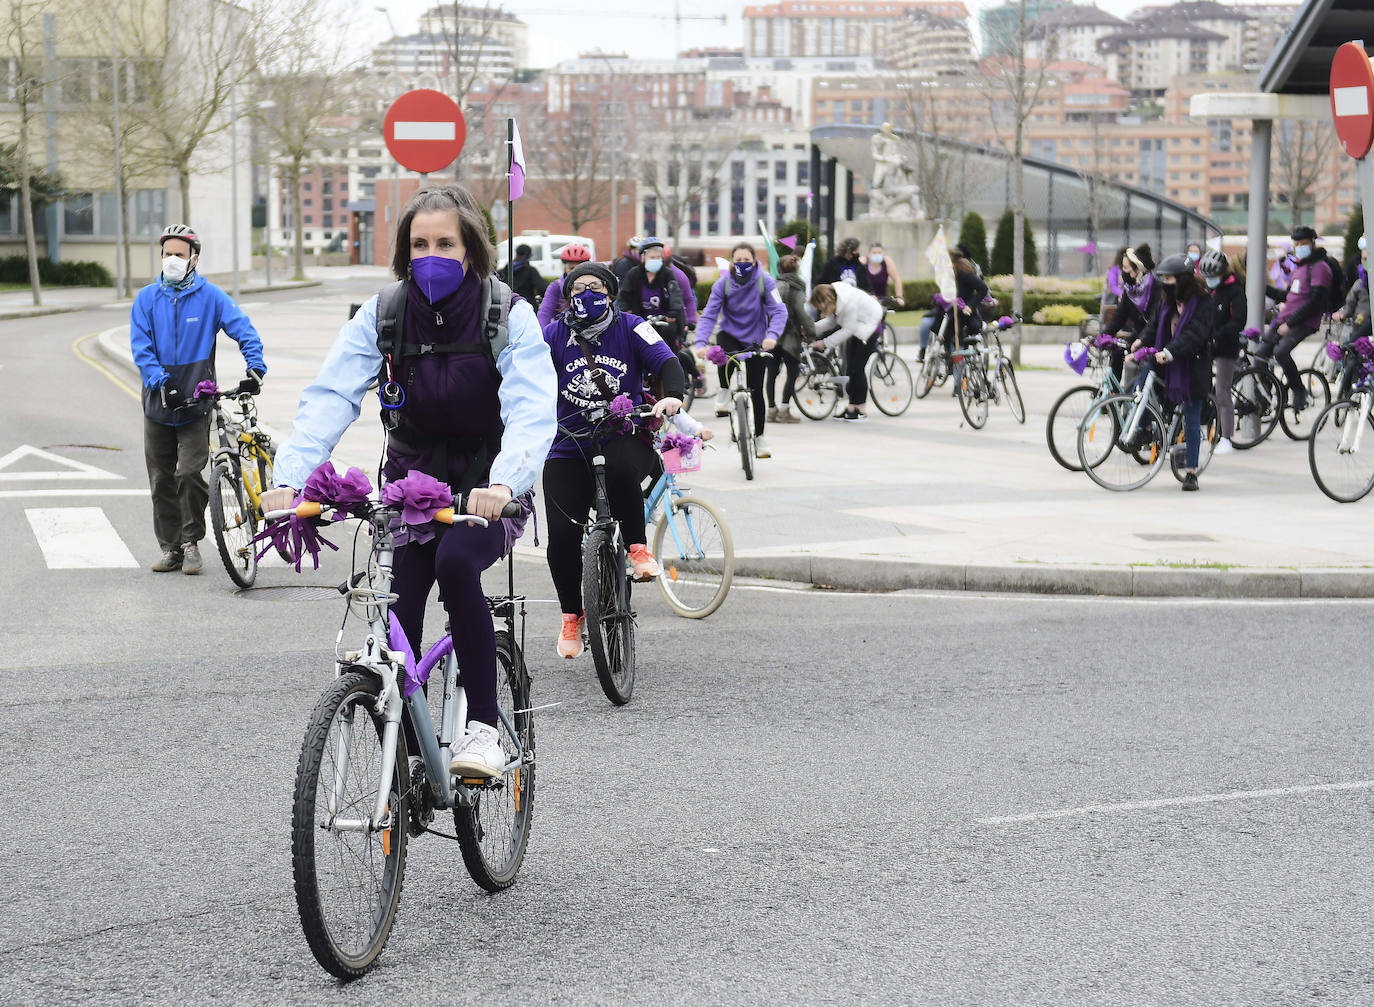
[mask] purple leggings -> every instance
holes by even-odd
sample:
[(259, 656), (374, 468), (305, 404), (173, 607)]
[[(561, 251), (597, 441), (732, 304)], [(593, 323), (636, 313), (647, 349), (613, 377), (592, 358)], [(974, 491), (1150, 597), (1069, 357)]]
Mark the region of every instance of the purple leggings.
[(402, 546), (394, 553), (392, 590), (398, 597), (392, 608), (418, 660), (420, 656), (425, 607), (432, 587), (437, 581), (444, 607), (448, 615), (455, 653), (468, 703), (468, 718), (495, 727), (498, 722), (496, 686), (496, 646), (494, 625), (481, 582), (481, 573), (500, 559), (505, 551), (505, 532), (502, 522), (495, 521), (485, 528), (459, 522), (427, 543)]

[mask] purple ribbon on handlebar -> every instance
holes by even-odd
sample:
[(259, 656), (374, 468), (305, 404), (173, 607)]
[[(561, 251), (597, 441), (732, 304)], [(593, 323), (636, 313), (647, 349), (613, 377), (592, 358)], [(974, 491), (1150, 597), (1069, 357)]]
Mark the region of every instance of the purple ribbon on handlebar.
[(1132, 360), (1137, 363), (1142, 363), (1155, 355), (1158, 351), (1154, 347), (1142, 346), (1132, 353)]
[(205, 397), (212, 397), (218, 394), (218, 388), (216, 382), (210, 378), (197, 384), (194, 391), (193, 397), (197, 399)]
[(1328, 342), (1325, 347), (1325, 352), (1329, 359), (1335, 362), (1340, 362), (1343, 358), (1344, 354), (1340, 344), (1333, 342)]
[(707, 351), (707, 361), (716, 367), (723, 366), (727, 363), (728, 357), (723, 347), (716, 345), (711, 345)]
[(1368, 336), (1363, 336), (1354, 341), (1352, 345), (1360, 355), (1367, 358), (1374, 357), (1374, 343)]
[[(401, 507), (401, 520), (403, 524), (412, 528), (431, 525), (438, 510), (454, 505), (451, 487), (425, 472), (413, 470), (404, 477), (389, 483), (382, 488), (381, 501), (385, 506)], [(429, 529), (429, 535), (412, 531), (409, 535), (410, 541), (423, 542), (433, 537), (433, 530)]]

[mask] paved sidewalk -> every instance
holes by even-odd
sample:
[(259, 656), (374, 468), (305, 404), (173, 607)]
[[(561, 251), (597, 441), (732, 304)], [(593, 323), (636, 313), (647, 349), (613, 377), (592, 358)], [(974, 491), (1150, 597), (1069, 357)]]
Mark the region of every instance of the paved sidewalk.
[[(684, 481), (724, 509), (735, 540), (738, 573), (856, 589), (926, 588), (1090, 594), (1288, 597), (1374, 596), (1374, 527), (1365, 504), (1337, 505), (1318, 492), (1308, 470), (1305, 445), (1287, 441), (1281, 431), (1258, 449), (1213, 460), (1196, 494), (1183, 494), (1166, 468), (1148, 487), (1126, 494), (1110, 493), (1055, 464), (1044, 444), (1047, 411), (1062, 390), (1081, 381), (1062, 364), (1062, 346), (1026, 346), (1019, 376), (1030, 416), (1022, 427), (1000, 406), (982, 430), (967, 429), (948, 388), (935, 390), (900, 419), (878, 415), (862, 426), (831, 420), (768, 428), (773, 458), (759, 461), (756, 481), (747, 482), (725, 436), (700, 473)], [(347, 312), (349, 295), (324, 294), (254, 306), (251, 314), (263, 335), (271, 373), (259, 405), (264, 421), (279, 431), (289, 431), (299, 392), (310, 381)], [(368, 396), (361, 419), (345, 436), (334, 458), (375, 474), (382, 447), (374, 397)], [(116, 326), (101, 341), (109, 357), (130, 366), (126, 332)], [(710, 401), (697, 405), (698, 415), (725, 435), (727, 422), (710, 420)], [(231, 369), (238, 352), (232, 343), (221, 348), (221, 369)]]
[[(98, 308), (127, 313), (133, 297), (118, 300), (113, 287), (69, 287), (44, 285), (41, 293), (43, 305), (33, 306), (31, 290), (0, 292), (0, 320), (43, 316)], [(264, 273), (243, 271), (240, 275), (240, 294), (244, 295), (295, 288), (320, 286), (322, 281), (313, 277), (304, 281), (285, 280), (286, 272), (278, 271), (269, 283)], [(227, 291), (231, 289), (232, 278), (230, 273), (218, 274), (207, 274), (207, 278)], [(311, 272), (318, 273), (324, 270), (318, 269)]]

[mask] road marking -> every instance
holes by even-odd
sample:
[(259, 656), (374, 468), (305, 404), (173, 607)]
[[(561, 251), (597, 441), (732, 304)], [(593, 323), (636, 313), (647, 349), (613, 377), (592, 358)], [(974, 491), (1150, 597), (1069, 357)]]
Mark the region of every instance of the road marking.
[[(100, 480), (124, 480), (125, 477), (77, 460), (68, 458), (30, 445), (21, 445), (0, 458), (0, 480), (64, 480), (77, 479)], [(4, 471), (22, 458), (31, 456), (62, 468), (54, 470)]]
[(138, 568), (138, 563), (100, 507), (69, 507), (65, 508), (29, 508), (25, 513), (49, 569)]
[(1312, 607), (1338, 604), (1374, 606), (1374, 598), (1223, 598), (1148, 596), (1051, 595), (1047, 594), (976, 591), (904, 589), (899, 591), (874, 591), (830, 590), (803, 583), (796, 586), (746, 584), (736, 580), (730, 590), (799, 594), (830, 598), (861, 599), (903, 599), (967, 603), (974, 600), (1044, 604), (1064, 606), (1077, 604), (1188, 607), (1269, 607), (1292, 606)]
[[(83, 344), (93, 339), (99, 339), (103, 332), (92, 335), (78, 338), (72, 345), (73, 351), (85, 362), (97, 369), (122, 390), (137, 401), (141, 401), (141, 394), (138, 388), (132, 386), (111, 370), (102, 362), (89, 355), (83, 348)], [(118, 327), (105, 331), (116, 331), (120, 328), (127, 327)]]
[(0, 498), (32, 498), (81, 497), (89, 499), (100, 497), (123, 496), (150, 496), (149, 488), (134, 489), (94, 488), (72, 489), (54, 489), (0, 490)]
[(1374, 779), (1336, 783), (1304, 785), (1139, 801), (1088, 805), (1074, 808), (1059, 809), (1018, 815), (977, 819), (977, 824), (988, 825), (1018, 824), (1106, 813), (1204, 805), (1239, 801), (1334, 792), (1358, 791), (1374, 788)]

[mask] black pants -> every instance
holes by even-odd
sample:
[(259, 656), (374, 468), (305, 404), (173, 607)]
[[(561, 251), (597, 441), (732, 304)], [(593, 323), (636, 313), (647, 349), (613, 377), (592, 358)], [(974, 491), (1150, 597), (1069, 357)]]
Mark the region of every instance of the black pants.
[(768, 407), (773, 409), (776, 405), (775, 388), (780, 371), (785, 371), (785, 382), (782, 392), (782, 405), (786, 406), (792, 399), (800, 362), (798, 358), (775, 348), (772, 358), (767, 361), (767, 372), (765, 386)]
[(851, 337), (845, 343), (846, 373), (848, 377), (847, 394), (848, 402), (852, 407), (866, 404), (868, 396), (866, 365), (876, 346), (876, 336), (863, 340)]
[[(757, 356), (752, 356), (744, 362), (746, 384), (751, 394), (753, 404), (755, 435), (760, 436), (764, 433), (766, 416), (765, 412), (766, 408), (764, 387), (767, 377), (767, 361)], [(759, 349), (758, 347), (744, 344), (724, 332), (717, 336), (718, 344), (729, 354)], [(718, 368), (718, 377), (722, 389), (729, 389), (729, 376), (726, 365)]]
[(163, 551), (180, 551), (183, 545), (199, 543), (206, 535), (205, 512), (209, 497), (206, 469), (209, 461), (209, 415), (180, 426), (167, 426), (145, 417), (144, 435), (145, 459), (149, 479), (155, 535)]
[(1256, 351), (1256, 356), (1262, 359), (1273, 358), (1278, 362), (1287, 380), (1288, 388), (1296, 392), (1303, 387), (1298, 368), (1292, 357), (1292, 350), (1315, 331), (1316, 327), (1296, 326), (1290, 325), (1288, 335), (1280, 336), (1277, 331), (1279, 323), (1276, 319)]
[[(590, 444), (584, 444), (585, 456), (547, 459), (544, 466), (543, 482), (548, 530), (547, 560), (563, 614), (582, 614), (582, 537), (595, 496), (595, 483), (590, 459), (595, 451)], [(627, 545), (645, 544), (644, 503), (641, 484), (653, 467), (653, 449), (636, 436), (622, 436), (607, 442), (602, 449), (606, 462), (606, 486), (611, 511), (619, 525), (622, 537)]]

